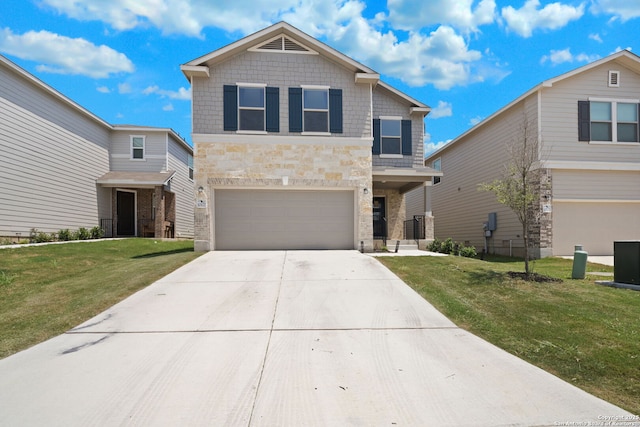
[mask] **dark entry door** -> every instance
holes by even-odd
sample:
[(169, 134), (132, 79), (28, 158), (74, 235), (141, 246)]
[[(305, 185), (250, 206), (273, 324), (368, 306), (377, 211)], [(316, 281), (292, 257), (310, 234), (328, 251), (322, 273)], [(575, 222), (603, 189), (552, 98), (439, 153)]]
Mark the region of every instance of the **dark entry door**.
[(385, 197), (373, 197), (373, 225), (374, 239), (386, 239), (387, 235), (387, 225), (385, 203)]
[(135, 193), (118, 191), (117, 194), (117, 236), (135, 236)]

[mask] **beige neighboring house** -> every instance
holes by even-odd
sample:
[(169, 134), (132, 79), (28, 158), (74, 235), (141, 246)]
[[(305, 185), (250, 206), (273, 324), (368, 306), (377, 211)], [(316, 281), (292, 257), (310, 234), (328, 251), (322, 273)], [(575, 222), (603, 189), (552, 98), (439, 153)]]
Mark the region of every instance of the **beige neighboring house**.
[(75, 231), (81, 228), (104, 227), (107, 236), (185, 237), (193, 238), (193, 149), (171, 129), (109, 124), (4, 57), (0, 55), (0, 237), (16, 241), (28, 238), (32, 229), (52, 234), (66, 228)]
[[(423, 165), (424, 118), (431, 108), (381, 81), (379, 74), (286, 23), (281, 22), (180, 66), (192, 86), (193, 139), (195, 150), (195, 183), (196, 187), (195, 246), (197, 250), (289, 249), (361, 249), (370, 251), (388, 239), (399, 240), (404, 238), (406, 214), (403, 195), (412, 189), (429, 183), (436, 172)], [(422, 235), (432, 230), (428, 220), (420, 223)]]
[[(442, 171), (444, 175), (431, 189), (431, 200), (427, 200), (436, 218), (435, 237), (442, 239), (451, 237), (455, 240), (503, 254), (522, 255), (523, 242), (521, 227), (514, 214), (507, 208), (497, 203), (492, 193), (478, 191), (478, 184), (499, 178), (507, 161), (505, 144), (517, 136), (524, 117), (530, 119), (542, 144), (540, 165), (545, 171), (540, 206), (542, 218), (537, 236), (539, 256), (571, 255), (579, 243), (591, 255), (612, 255), (614, 240), (640, 240), (640, 145), (639, 141), (640, 57), (628, 51), (621, 51), (541, 83), (428, 157), (424, 163)], [(483, 225), (490, 222), (493, 229), (486, 238)], [(419, 192), (411, 195), (419, 198)]]

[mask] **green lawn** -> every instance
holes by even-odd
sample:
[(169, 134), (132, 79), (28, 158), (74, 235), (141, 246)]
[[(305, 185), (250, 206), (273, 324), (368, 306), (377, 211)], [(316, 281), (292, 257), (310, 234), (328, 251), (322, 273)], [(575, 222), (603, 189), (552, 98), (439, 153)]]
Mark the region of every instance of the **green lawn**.
[[(523, 271), (523, 261), (503, 258), (488, 261), (450, 256), (446, 257), (381, 257), (380, 260), (420, 294), (459, 326), (593, 394), (636, 414), (640, 414), (640, 292), (596, 285), (594, 281), (608, 278), (588, 274), (585, 280), (571, 280), (572, 261), (554, 258), (535, 261), (535, 272), (562, 279), (562, 282), (539, 283), (510, 279), (505, 273), (509, 271)], [(613, 271), (612, 267), (590, 264), (587, 271)]]
[(0, 359), (71, 329), (200, 255), (193, 252), (193, 241), (165, 241), (149, 239), (128, 239), (70, 243), (31, 247), (0, 249)]

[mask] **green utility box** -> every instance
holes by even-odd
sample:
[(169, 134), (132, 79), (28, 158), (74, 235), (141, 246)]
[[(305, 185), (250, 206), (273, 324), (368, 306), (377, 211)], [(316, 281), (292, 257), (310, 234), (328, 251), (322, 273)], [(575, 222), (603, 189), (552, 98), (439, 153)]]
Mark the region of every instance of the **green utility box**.
[(614, 282), (621, 283), (640, 285), (640, 241), (614, 241)]
[(584, 251), (582, 245), (575, 245), (574, 256), (572, 272), (572, 279), (584, 279), (586, 275), (586, 264), (587, 266), (588, 252)]

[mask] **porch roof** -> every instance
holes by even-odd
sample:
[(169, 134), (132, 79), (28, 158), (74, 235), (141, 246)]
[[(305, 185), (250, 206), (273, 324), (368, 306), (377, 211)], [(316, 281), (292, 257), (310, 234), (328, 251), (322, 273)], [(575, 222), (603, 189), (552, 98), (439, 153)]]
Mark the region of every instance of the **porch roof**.
[(104, 187), (118, 187), (141, 188), (154, 188), (152, 187), (167, 185), (176, 172), (175, 171), (157, 172), (134, 172), (110, 171), (96, 180), (97, 183)]
[(374, 167), (372, 171), (372, 178), (374, 189), (390, 189), (397, 190), (401, 193), (405, 193), (417, 187), (425, 185), (431, 185), (432, 177), (437, 176), (443, 176), (442, 172), (429, 167), (415, 168), (401, 168), (379, 167)]

